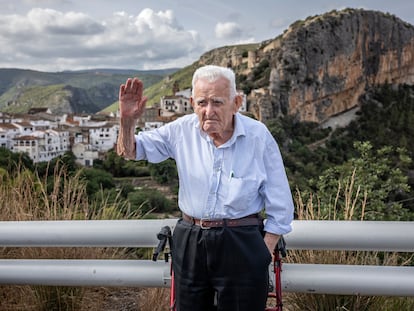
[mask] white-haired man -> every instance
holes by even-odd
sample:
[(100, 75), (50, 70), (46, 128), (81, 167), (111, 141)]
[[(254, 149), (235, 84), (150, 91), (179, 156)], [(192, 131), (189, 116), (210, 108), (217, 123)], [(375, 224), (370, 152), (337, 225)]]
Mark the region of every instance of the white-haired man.
[[(156, 130), (134, 134), (136, 121), (145, 108), (146, 99), (143, 95), (143, 84), (138, 78), (129, 79), (121, 87), (119, 92), (121, 123), (117, 146), (118, 154), (130, 159), (144, 159), (150, 162), (160, 162), (168, 158), (175, 159), (179, 177), (179, 189), (178, 202), (182, 215), (174, 230), (172, 252), (176, 305), (178, 311), (224, 310), (241, 311), (264, 310), (268, 291), (268, 267), (271, 261), (271, 255), (281, 235), (290, 232), (293, 215), (293, 202), (280, 152), (276, 142), (263, 123), (242, 115), (238, 112), (243, 99), (237, 95), (234, 72), (228, 68), (208, 65), (197, 69), (193, 75), (191, 103), (195, 113), (180, 118)], [(266, 219), (263, 238), (260, 213), (265, 210)]]

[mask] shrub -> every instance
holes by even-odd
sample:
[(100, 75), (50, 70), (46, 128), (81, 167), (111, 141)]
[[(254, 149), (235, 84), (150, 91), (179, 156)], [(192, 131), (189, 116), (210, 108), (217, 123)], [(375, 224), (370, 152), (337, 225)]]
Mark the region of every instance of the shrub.
[(159, 213), (164, 212), (172, 212), (172, 202), (165, 197), (159, 190), (155, 189), (147, 188), (143, 188), (143, 189), (129, 193), (128, 195), (128, 199), (131, 204), (131, 211), (139, 211), (144, 214), (155, 212)]

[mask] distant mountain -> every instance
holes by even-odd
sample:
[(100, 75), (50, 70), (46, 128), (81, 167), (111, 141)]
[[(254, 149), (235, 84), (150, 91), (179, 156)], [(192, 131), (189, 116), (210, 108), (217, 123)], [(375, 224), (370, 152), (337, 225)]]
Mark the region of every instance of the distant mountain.
[(0, 111), (5, 112), (27, 112), (30, 108), (41, 107), (48, 107), (55, 113), (96, 113), (116, 102), (118, 97), (119, 84), (125, 82), (128, 77), (138, 76), (144, 81), (145, 85), (151, 85), (161, 80), (166, 76), (176, 71), (177, 69), (142, 71), (132, 70), (110, 69), (100, 69), (76, 71), (53, 72), (55, 73), (18, 69), (0, 69)]

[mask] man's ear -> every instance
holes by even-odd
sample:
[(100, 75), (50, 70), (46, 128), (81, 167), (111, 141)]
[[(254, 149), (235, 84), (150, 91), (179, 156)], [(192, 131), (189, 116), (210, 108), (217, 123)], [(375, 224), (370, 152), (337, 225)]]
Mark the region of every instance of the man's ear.
[(234, 113), (235, 111), (235, 113), (238, 112), (238, 111), (242, 105), (242, 103), (243, 99), (241, 95), (236, 95), (234, 99), (235, 109)]
[(194, 111), (194, 100), (192, 96), (190, 96), (190, 102), (191, 106), (193, 109)]

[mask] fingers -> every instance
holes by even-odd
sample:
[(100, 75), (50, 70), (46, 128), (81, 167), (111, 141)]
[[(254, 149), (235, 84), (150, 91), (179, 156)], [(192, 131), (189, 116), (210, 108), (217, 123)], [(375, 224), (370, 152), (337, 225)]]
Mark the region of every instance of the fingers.
[(125, 90), (125, 92), (133, 93), (134, 94), (142, 92), (143, 88), (143, 84), (142, 81), (137, 78), (132, 78), (134, 79), (129, 78), (126, 83)]
[(121, 84), (120, 87), (120, 95), (123, 94), (129, 93), (134, 94), (138, 94), (143, 93), (143, 85), (142, 81), (137, 78), (132, 78), (134, 79), (128, 78), (125, 84)]
[(125, 84), (121, 84), (120, 86), (119, 93), (119, 100), (121, 100), (121, 97), (124, 93), (125, 95), (125, 86), (126, 88)]
[(132, 83), (132, 79), (130, 78), (128, 78), (126, 82), (125, 89), (125, 93), (130, 92)]
[(135, 94), (142, 94), (142, 83), (139, 79), (135, 78), (132, 80), (131, 89), (132, 93)]

